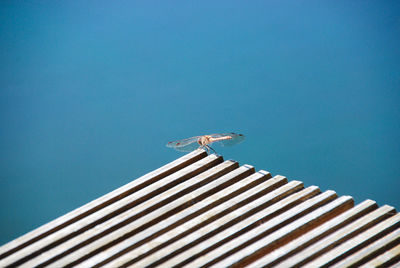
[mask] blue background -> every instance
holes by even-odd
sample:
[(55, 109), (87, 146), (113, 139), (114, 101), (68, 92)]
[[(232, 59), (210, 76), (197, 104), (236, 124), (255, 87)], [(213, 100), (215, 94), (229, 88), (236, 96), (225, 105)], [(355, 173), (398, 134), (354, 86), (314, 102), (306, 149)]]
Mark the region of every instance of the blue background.
[(15, 238), (183, 155), (164, 146), (168, 141), (206, 134), (232, 131), (246, 134), (245, 143), (228, 148), (215, 148), (226, 159), (230, 159), (304, 182), (306, 186), (317, 185), (323, 190), (333, 189), (340, 195), (352, 195), (358, 203), (368, 198), (400, 208), (400, 104), (400, 1), (79, 1), (1, 1), (0, 6), (0, 153), (0, 214), (1, 222), (0, 245)]

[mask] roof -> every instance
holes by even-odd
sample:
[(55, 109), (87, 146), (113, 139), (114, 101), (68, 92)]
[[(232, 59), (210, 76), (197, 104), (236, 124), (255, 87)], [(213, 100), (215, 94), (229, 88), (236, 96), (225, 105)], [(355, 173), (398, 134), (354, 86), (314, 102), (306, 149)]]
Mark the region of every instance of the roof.
[(37, 266), (60, 267), (108, 267), (124, 266), (141, 267), (173, 267), (211, 267), (272, 267), (303, 266), (307, 267), (330, 266), (370, 266), (400, 264), (400, 214), (391, 206), (386, 205), (379, 207), (375, 201), (367, 200), (355, 206), (352, 196), (339, 196), (332, 190), (323, 192), (316, 186), (305, 187), (301, 181), (289, 181), (283, 176), (277, 175), (273, 177), (269, 172), (262, 170), (256, 172), (253, 166), (241, 165), (231, 160), (224, 161), (222, 157), (214, 154), (209, 155), (203, 150), (196, 150), (113, 191), (0, 247), (0, 267), (15, 266), (30, 267)]

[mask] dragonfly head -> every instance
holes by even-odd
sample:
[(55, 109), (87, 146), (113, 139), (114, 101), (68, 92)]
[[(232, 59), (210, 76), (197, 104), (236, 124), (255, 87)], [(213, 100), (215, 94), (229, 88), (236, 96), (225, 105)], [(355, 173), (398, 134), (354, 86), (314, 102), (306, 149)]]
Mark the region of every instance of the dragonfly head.
[(208, 135), (203, 135), (205, 136), (201, 136), (198, 140), (199, 141), (197, 141), (200, 146), (204, 146), (209, 144), (212, 137)]

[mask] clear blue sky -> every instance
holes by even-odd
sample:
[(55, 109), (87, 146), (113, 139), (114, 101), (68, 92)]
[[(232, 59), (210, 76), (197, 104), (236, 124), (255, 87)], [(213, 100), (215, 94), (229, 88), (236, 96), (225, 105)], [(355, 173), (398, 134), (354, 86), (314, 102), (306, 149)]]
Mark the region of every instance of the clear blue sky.
[(38, 1), (1, 1), (0, 6), (0, 158), (0, 225), (0, 245), (15, 238), (183, 155), (164, 146), (169, 141), (203, 134), (233, 131), (246, 134), (246, 142), (231, 148), (215, 148), (226, 158), (305, 182), (305, 186), (318, 185), (323, 190), (332, 189), (343, 195), (353, 195), (357, 203), (368, 198), (400, 208), (400, 1), (167, 1)]

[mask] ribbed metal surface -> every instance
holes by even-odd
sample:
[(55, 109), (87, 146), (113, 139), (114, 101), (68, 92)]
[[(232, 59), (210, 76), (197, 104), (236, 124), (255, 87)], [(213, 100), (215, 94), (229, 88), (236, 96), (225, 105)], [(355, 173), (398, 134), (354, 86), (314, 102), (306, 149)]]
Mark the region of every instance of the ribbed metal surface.
[(400, 259), (400, 216), (393, 207), (387, 205), (380, 207), (371, 199), (354, 206), (351, 196), (339, 196), (333, 191), (321, 192), (317, 186), (304, 187), (301, 181), (289, 181), (283, 176), (273, 176), (264, 170), (256, 171), (251, 165), (241, 165), (232, 160), (224, 161), (221, 156), (208, 155), (202, 150), (197, 150), (182, 157), (19, 238), (8, 243), (0, 248), (0, 267), (116, 267), (120, 266), (141, 267), (315, 267), (357, 267), (398, 266)]

